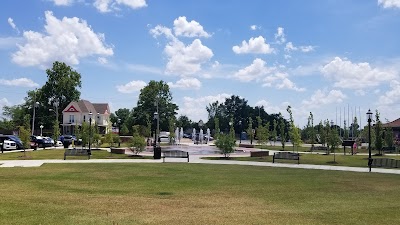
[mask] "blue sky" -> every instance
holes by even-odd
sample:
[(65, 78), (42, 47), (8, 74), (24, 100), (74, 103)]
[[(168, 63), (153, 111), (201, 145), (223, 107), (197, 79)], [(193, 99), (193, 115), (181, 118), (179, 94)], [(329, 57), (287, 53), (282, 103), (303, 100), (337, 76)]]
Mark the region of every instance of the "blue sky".
[(339, 124), (348, 114), (361, 115), (361, 125), (365, 125), (365, 114), (370, 107), (372, 111), (379, 110), (382, 119), (394, 120), (400, 116), (400, 0), (277, 0), (273, 1), (205, 0), (42, 0), (29, 1), (17, 0), (2, 0), (0, 6), (0, 106), (20, 104), (28, 91), (43, 85), (47, 79), (45, 71), (56, 60), (65, 62), (82, 74), (81, 98), (94, 102), (108, 102), (113, 110), (135, 107), (140, 89), (151, 80), (163, 80), (170, 84), (173, 100), (180, 106), (179, 115), (186, 115), (194, 121), (207, 120), (206, 106), (211, 102), (235, 95), (245, 98), (250, 106), (263, 105), (268, 113), (282, 113), (287, 118), (286, 107), (291, 104), (295, 123), (302, 127), (306, 124), (309, 113), (313, 112), (316, 123), (327, 118)]

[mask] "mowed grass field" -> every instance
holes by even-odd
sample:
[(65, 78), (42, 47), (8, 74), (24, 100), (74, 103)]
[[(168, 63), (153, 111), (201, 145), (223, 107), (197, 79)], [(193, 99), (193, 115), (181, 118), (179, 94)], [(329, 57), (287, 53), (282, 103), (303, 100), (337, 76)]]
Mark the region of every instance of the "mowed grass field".
[(400, 179), (399, 175), (279, 168), (231, 165), (215, 165), (176, 163), (162, 164), (46, 164), (37, 168), (0, 168), (0, 224), (397, 224), (400, 219), (399, 207), (400, 203)]

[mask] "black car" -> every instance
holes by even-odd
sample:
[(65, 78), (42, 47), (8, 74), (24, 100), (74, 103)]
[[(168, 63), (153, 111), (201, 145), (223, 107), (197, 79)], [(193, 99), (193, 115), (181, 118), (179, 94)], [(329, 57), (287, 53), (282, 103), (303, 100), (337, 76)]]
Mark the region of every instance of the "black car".
[(40, 148), (51, 147), (53, 145), (51, 141), (50, 140), (40, 136), (31, 136), (31, 141), (37, 143), (37, 146)]

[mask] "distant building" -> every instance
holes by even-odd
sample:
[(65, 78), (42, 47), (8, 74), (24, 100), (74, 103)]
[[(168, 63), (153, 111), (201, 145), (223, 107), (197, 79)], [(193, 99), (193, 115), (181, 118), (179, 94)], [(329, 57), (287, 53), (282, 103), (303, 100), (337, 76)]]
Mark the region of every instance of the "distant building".
[(395, 120), (394, 121), (383, 124), (382, 123), (382, 127), (391, 127), (393, 131), (393, 135), (395, 139), (396, 140), (400, 140), (400, 118)]
[(95, 126), (95, 125), (99, 127), (99, 134), (105, 134), (109, 132), (110, 114), (110, 109), (108, 103), (92, 103), (86, 100), (81, 100), (77, 102), (70, 102), (67, 106), (63, 111), (62, 132), (64, 134), (75, 134), (75, 126), (81, 126), (83, 122), (89, 123), (90, 113), (92, 113), (91, 117), (92, 119), (92, 125)]

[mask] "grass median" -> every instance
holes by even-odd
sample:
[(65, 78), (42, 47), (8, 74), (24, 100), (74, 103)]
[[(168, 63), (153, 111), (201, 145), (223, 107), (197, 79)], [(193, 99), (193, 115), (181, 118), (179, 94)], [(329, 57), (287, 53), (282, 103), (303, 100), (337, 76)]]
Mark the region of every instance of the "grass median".
[[(21, 152), (11, 152), (0, 154), (0, 160), (31, 160), (54, 159), (63, 159), (65, 150), (63, 149), (47, 149), (45, 150), (41, 150)], [(104, 150), (92, 150), (91, 159), (152, 159), (152, 156), (132, 155), (111, 153)], [(70, 159), (78, 159), (87, 160), (87, 156), (67, 156), (67, 160)]]
[(0, 168), (0, 200), (0, 224), (7, 224), (354, 224), (396, 224), (400, 219), (400, 215), (397, 211), (400, 200), (400, 180), (398, 175), (344, 172), (229, 165), (214, 165), (174, 163), (164, 164), (46, 164), (37, 168)]
[[(300, 164), (326, 165), (337, 166), (363, 167), (368, 167), (368, 155), (350, 155), (336, 154), (335, 158), (333, 154), (327, 155), (321, 153), (319, 154), (300, 154)], [(273, 162), (273, 155), (263, 157), (231, 157), (227, 160), (251, 161), (262, 162)], [(388, 158), (400, 160), (400, 156), (396, 155), (385, 155), (383, 156), (374, 156), (371, 158)], [(290, 163), (297, 164), (297, 160), (292, 160), (276, 159), (275, 163)], [(217, 160), (226, 160), (228, 159), (222, 157), (205, 157), (202, 159)]]

